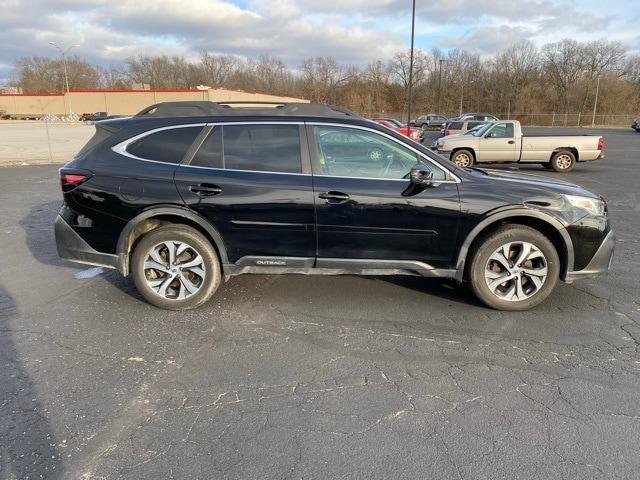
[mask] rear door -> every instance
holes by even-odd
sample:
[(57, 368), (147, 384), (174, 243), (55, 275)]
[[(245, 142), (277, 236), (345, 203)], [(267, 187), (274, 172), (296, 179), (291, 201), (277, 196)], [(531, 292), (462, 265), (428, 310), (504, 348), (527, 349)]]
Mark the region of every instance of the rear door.
[(480, 140), (478, 150), (476, 153), (478, 161), (483, 162), (489, 161), (502, 162), (513, 162), (518, 160), (519, 151), (515, 140), (514, 131), (514, 124), (507, 122), (497, 122)]
[(273, 266), (292, 267), (311, 266), (314, 260), (316, 245), (312, 179), (306, 141), (301, 143), (302, 124), (281, 122), (277, 123), (232, 123), (207, 126), (210, 130), (195, 153), (177, 168), (175, 175), (176, 185), (185, 203), (193, 210), (207, 218), (219, 231), (225, 244), (230, 262), (248, 266)]
[(418, 261), (437, 268), (449, 266), (456, 249), (457, 229), (460, 205), (456, 181), (441, 167), (423, 158), (440, 184), (412, 194), (407, 174), (420, 158), (414, 150), (390, 136), (364, 127), (315, 124), (309, 126), (308, 132), (314, 176), (318, 238), (318, 266), (333, 266), (353, 262), (358, 259), (367, 259), (380, 262), (397, 260)]

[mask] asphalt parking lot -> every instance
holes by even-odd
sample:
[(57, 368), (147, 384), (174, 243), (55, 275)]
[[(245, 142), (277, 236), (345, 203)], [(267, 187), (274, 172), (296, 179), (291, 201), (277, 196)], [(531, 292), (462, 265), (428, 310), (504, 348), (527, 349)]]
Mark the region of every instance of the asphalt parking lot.
[[(62, 262), (55, 252), (52, 224), (60, 204), (56, 165), (0, 168), (0, 242), (0, 478), (95, 479), (227, 478), (500, 479), (533, 479), (638, 478), (640, 470), (640, 208), (640, 135), (630, 130), (606, 130), (606, 160), (579, 165), (564, 177), (606, 196), (618, 240), (612, 274), (599, 280), (562, 284), (543, 305), (527, 313), (501, 313), (485, 308), (465, 289), (430, 279), (396, 277), (240, 276), (224, 284), (212, 302), (193, 312), (166, 312), (143, 303), (130, 282), (117, 274)], [(548, 176), (561, 176), (532, 165), (521, 170)]]

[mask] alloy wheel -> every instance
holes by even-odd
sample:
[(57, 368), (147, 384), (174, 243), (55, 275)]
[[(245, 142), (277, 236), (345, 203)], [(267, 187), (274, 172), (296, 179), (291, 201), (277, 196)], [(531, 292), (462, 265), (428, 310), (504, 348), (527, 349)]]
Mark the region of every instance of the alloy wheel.
[(557, 156), (555, 162), (557, 167), (562, 170), (570, 168), (572, 164), (573, 160), (571, 156), (567, 154), (562, 154)]
[(143, 268), (146, 281), (151, 290), (163, 298), (171, 300), (183, 300), (197, 293), (205, 283), (206, 273), (204, 259), (193, 246), (181, 241), (165, 241), (152, 247), (145, 256)]
[(528, 242), (509, 242), (496, 249), (487, 262), (484, 274), (485, 281), (489, 289), (494, 295), (502, 300), (511, 301), (523, 301), (533, 296), (541, 290), (547, 279), (547, 259), (539, 248)]
[(461, 167), (468, 167), (472, 165), (472, 160), (470, 156), (468, 154), (464, 153), (460, 153), (456, 155), (454, 163)]

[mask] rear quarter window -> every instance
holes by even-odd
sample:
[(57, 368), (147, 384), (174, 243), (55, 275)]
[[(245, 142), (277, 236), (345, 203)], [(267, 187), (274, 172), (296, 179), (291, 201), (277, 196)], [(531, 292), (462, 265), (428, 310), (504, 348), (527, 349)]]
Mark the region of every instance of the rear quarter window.
[(463, 122), (451, 122), (448, 127), (448, 129), (453, 130), (461, 130), (463, 127)]
[(131, 143), (127, 148), (127, 152), (136, 157), (143, 159), (176, 164), (180, 162), (191, 145), (200, 132), (202, 127), (186, 127), (172, 128), (158, 131), (145, 136)]

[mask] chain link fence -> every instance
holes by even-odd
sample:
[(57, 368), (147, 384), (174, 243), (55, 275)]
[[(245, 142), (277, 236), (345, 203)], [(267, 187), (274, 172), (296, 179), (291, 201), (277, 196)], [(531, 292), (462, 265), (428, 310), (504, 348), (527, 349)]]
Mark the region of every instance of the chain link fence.
[[(551, 112), (549, 113), (527, 113), (523, 114), (515, 113), (498, 113), (494, 115), (500, 119), (509, 120), (517, 120), (524, 126), (557, 127), (620, 127), (629, 128), (634, 119), (639, 117), (640, 115), (622, 114), (599, 114), (594, 117), (593, 114), (579, 113), (563, 113)], [(395, 118), (406, 124), (407, 119), (406, 112), (375, 112), (362, 114), (368, 118)], [(448, 118), (458, 117), (458, 113), (444, 115)], [(412, 114), (412, 121), (422, 113), (415, 115)]]
[(522, 125), (527, 126), (562, 127), (629, 127), (636, 116), (627, 114), (602, 114), (598, 115), (575, 113), (553, 113), (529, 114), (505, 113), (496, 115), (499, 118), (503, 119), (518, 120)]

